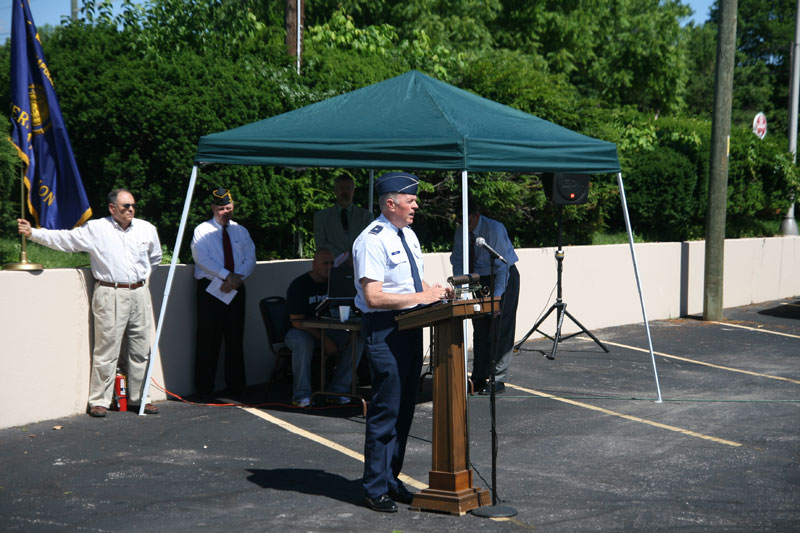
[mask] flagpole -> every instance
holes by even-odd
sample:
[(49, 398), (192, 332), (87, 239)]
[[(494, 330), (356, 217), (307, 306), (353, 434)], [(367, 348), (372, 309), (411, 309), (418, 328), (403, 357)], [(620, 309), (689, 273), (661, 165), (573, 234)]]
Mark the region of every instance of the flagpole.
[[(26, 244), (26, 237), (23, 233), (21, 236), (21, 246), (20, 261), (17, 263), (11, 263), (4, 265), (3, 270), (16, 271), (39, 271), (43, 270), (43, 266), (41, 264), (28, 262)], [(20, 214), (21, 218), (25, 218), (25, 189), (22, 168), (20, 166), (20, 186), (21, 190), (20, 203)]]

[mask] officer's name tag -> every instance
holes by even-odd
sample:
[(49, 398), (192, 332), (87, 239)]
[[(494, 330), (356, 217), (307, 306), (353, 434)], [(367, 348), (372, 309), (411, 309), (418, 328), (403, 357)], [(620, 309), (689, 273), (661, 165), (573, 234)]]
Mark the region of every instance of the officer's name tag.
[(396, 255), (400, 253), (399, 249), (398, 251), (395, 251), (391, 253), (392, 257), (394, 255)]

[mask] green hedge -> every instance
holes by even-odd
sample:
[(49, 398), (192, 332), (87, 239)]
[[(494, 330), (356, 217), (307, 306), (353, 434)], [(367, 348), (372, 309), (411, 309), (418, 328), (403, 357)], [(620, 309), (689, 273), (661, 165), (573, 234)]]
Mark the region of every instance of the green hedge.
[[(185, 48), (155, 56), (137, 49), (135, 37), (110, 27), (73, 24), (42, 37), (85, 186), (96, 215), (105, 213), (104, 196), (111, 187), (127, 186), (136, 193), (142, 216), (157, 224), (163, 242), (173, 247), (198, 137), (272, 116), (397, 75), (411, 68), (422, 68), (431, 59), (410, 54), (343, 50), (308, 41), (302, 76), (295, 75), (293, 60), (284, 54), (280, 40), (267, 39), (256, 49), (232, 56), (220, 51)], [(617, 143), (635, 233), (653, 241), (703, 238), (710, 149), (710, 123), (688, 117), (653, 117), (629, 108), (608, 108), (586, 97), (534, 60), (519, 53), (494, 50), (468, 60), (448, 61), (446, 81), (580, 132)], [(368, 170), (293, 169), (216, 166), (202, 169), (189, 219), (190, 228), (208, 217), (207, 191), (221, 184), (232, 188), (237, 199), (237, 218), (251, 229), (261, 259), (307, 255), (312, 251), (312, 212), (332, 203), (332, 180), (342, 172), (354, 176), (357, 202), (366, 205)], [(729, 174), (728, 237), (768, 235), (775, 231), (788, 205), (789, 190), (798, 186), (797, 171), (785, 149), (786, 138), (771, 134), (762, 142), (745, 128), (733, 128)], [(557, 210), (547, 199), (535, 174), (488, 173), (471, 175), (470, 187), (489, 215), (505, 223), (515, 244), (523, 248), (555, 245)], [(423, 172), (422, 207), (414, 226), (427, 250), (448, 250), (460, 213), (460, 173)], [(624, 231), (616, 175), (593, 175), (588, 204), (564, 208), (564, 244), (589, 244), (596, 233)], [(19, 178), (9, 146), (0, 150), (0, 232), (13, 238), (19, 195)], [(8, 109), (8, 44), (0, 50), (0, 98)], [(182, 260), (188, 260), (188, 247), (184, 244)]]

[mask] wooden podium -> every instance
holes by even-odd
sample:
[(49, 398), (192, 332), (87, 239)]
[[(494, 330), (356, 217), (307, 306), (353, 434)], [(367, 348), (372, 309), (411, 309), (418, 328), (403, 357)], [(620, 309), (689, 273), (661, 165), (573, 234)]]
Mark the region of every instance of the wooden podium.
[(396, 318), (400, 330), (431, 326), (434, 344), (433, 356), (433, 404), (432, 467), (429, 473), (429, 487), (415, 494), (411, 505), (412, 509), (420, 509), (438, 511), (461, 515), (471, 510), (491, 503), (489, 491), (473, 486), (473, 473), (469, 466), (466, 401), (466, 373), (464, 355), (462, 321), (473, 316), (491, 312), (492, 299), (476, 300), (457, 300), (401, 314)]

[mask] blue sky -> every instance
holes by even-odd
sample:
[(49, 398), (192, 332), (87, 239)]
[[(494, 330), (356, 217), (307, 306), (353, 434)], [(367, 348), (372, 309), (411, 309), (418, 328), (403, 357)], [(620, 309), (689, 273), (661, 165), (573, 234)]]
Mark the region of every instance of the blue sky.
[(701, 25), (706, 21), (709, 9), (713, 3), (713, 0), (683, 0), (683, 3), (689, 5), (695, 13), (692, 18), (696, 25)]
[[(32, 16), (37, 28), (49, 24), (55, 26), (59, 24), (62, 17), (69, 16), (71, 8), (71, 0), (29, 0)], [(5, 40), (9, 35), (11, 20), (11, 12), (12, 0), (0, 0), (0, 41)], [(113, 5), (121, 5), (123, 0), (112, 0)], [(78, 0), (79, 10), (84, 1)]]
[[(37, 27), (47, 24), (58, 25), (62, 17), (69, 15), (71, 4), (70, 0), (29, 0), (34, 21)], [(698, 26), (705, 21), (710, 6), (714, 0), (682, 0), (694, 10), (695, 14), (692, 19)], [(8, 37), (11, 20), (11, 0), (0, 0), (0, 41)], [(120, 5), (123, 0), (113, 0), (113, 5)], [(82, 5), (82, 0), (78, 0), (78, 6)]]

